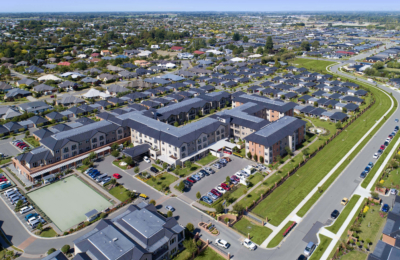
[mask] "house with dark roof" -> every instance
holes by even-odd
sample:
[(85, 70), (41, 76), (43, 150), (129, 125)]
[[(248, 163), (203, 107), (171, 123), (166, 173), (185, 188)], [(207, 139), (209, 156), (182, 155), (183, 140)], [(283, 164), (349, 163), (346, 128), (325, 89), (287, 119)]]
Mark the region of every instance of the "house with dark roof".
[(32, 94), (31, 92), (24, 90), (23, 90), (19, 88), (14, 88), (10, 90), (4, 95), (4, 100), (10, 101), (24, 97), (31, 96)]

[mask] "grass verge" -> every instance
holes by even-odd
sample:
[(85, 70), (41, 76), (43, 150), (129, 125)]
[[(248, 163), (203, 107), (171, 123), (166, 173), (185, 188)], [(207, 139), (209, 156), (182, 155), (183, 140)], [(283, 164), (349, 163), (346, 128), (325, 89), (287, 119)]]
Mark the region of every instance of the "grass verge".
[(122, 202), (125, 201), (130, 198), (130, 191), (123, 186), (122, 185), (118, 185), (110, 190), (109, 193), (115, 197)]
[(204, 166), (207, 165), (217, 159), (217, 157), (210, 154), (197, 161), (195, 162), (199, 164), (200, 164)]
[(332, 238), (330, 238), (321, 234), (319, 234), (319, 238), (320, 242), (318, 246), (317, 247), (314, 252), (309, 259), (312, 260), (316, 260), (321, 259), (322, 256), (331, 242), (332, 240)]
[(348, 216), (353, 209), (356, 204), (360, 198), (360, 195), (353, 195), (349, 202), (348, 203), (344, 208), (334, 223), (334, 224), (326, 228), (328, 230), (336, 234), (341, 227)]
[(289, 221), (279, 232), (269, 243), (267, 246), (267, 248), (273, 248), (279, 245), (283, 239), (283, 234), (288, 227), (295, 221)]
[(55, 237), (57, 236), (57, 233), (51, 228), (47, 228), (43, 230), (42, 230), (40, 234), (41, 237), (48, 237), (46, 238)]
[(178, 178), (168, 173), (162, 173), (164, 174), (160, 174), (153, 179), (153, 178), (148, 179), (146, 182), (147, 184), (160, 191), (165, 190), (165, 188), (169, 187), (169, 185), (176, 181)]
[(248, 234), (250, 234), (250, 239), (255, 243), (259, 245), (272, 233), (272, 230), (268, 228), (254, 223), (246, 218), (243, 217), (242, 219), (233, 225), (233, 228), (239, 232), (244, 236), (247, 237)]

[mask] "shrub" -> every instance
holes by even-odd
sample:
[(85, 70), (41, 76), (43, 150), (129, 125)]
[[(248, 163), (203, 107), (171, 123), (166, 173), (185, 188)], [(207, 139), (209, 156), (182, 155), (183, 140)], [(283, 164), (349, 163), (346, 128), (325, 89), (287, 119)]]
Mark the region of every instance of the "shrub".
[(169, 217), (169, 218), (173, 216), (173, 215), (172, 211), (168, 211), (167, 213), (167, 217)]
[(70, 246), (69, 245), (65, 245), (61, 248), (61, 252), (64, 252), (62, 253), (67, 254), (69, 252), (70, 248)]
[(198, 247), (201, 247), (202, 243), (201, 239), (200, 241), (199, 239), (196, 243)]
[(118, 157), (119, 155), (119, 151), (117, 150), (115, 150), (111, 152), (111, 155), (115, 157)]
[(191, 223), (187, 223), (186, 228), (188, 231), (193, 232), (194, 230), (194, 225)]
[(197, 199), (200, 199), (201, 197), (201, 193), (198, 191), (196, 194)]
[(224, 208), (222, 204), (220, 203), (218, 203), (215, 207), (215, 211), (218, 213), (223, 213), (224, 212)]
[(49, 255), (56, 251), (56, 249), (54, 248), (52, 248), (47, 251), (47, 255)]
[(156, 205), (156, 201), (153, 199), (149, 201), (149, 203), (154, 205), (155, 206)]

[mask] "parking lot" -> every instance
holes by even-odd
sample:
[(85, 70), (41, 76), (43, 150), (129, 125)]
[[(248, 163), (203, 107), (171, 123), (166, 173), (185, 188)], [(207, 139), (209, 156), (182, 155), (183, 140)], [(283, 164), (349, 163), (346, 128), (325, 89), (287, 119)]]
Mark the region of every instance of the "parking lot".
[[(34, 209), (30, 211), (23, 214), (21, 214), (18, 212), (14, 212), (15, 206), (16, 205), (12, 205), (10, 201), (3, 192), (0, 196), (3, 201), (14, 213), (16, 218), (29, 230), (34, 230), (29, 224), (28, 226), (26, 219), (25, 221), (25, 216), (32, 213), (37, 213)], [(29, 204), (25, 204), (23, 207), (28, 205)], [(4, 210), (8, 210), (6, 209), (1, 209)], [(46, 223), (42, 224), (45, 225), (45, 224)]]
[[(218, 169), (211, 167), (216, 173), (210, 175), (203, 178), (199, 181), (193, 184), (191, 188), (186, 190), (186, 196), (193, 200), (197, 200), (196, 195), (197, 192), (200, 192), (200, 194), (204, 195), (214, 188), (220, 184), (225, 181), (227, 176), (231, 176), (248, 165), (255, 163), (245, 159), (233, 156), (230, 156), (232, 162), (228, 162), (226, 166)], [(195, 173), (198, 171), (194, 172)]]
[(9, 156), (14, 157), (18, 155), (18, 154), (22, 152), (22, 150), (21, 150), (15, 146), (11, 143), (11, 139), (9, 138), (10, 139), (1, 140), (0, 143), (0, 153), (1, 153), (5, 156)]

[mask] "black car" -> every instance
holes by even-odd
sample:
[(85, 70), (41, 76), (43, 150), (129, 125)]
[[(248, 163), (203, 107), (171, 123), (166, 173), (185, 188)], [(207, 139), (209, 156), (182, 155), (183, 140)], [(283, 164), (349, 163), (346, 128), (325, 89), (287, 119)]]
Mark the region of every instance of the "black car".
[(299, 256), (297, 260), (305, 260), (308, 258), (302, 254), (302, 255)]
[(186, 180), (183, 180), (183, 184), (184, 183), (186, 187), (191, 187), (192, 185), (193, 184)]
[(150, 170), (154, 173), (158, 173), (159, 172), (158, 169), (154, 168), (156, 167), (151, 167)]
[(199, 171), (207, 176), (211, 175), (207, 172), (208, 171), (203, 170), (201, 170)]
[(331, 214), (331, 218), (335, 219), (339, 216), (340, 212), (338, 210), (334, 210)]

